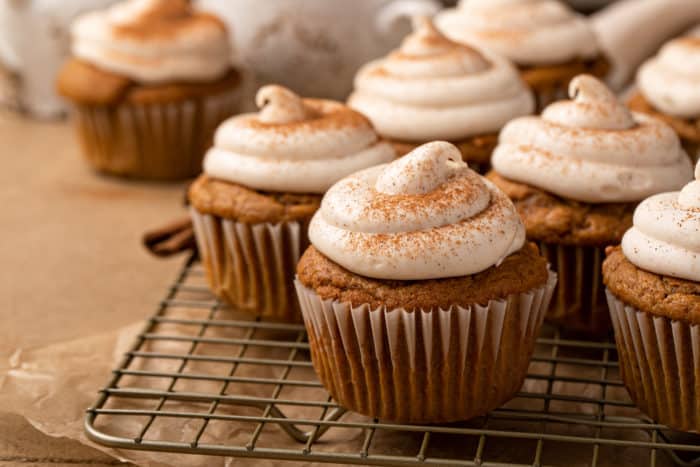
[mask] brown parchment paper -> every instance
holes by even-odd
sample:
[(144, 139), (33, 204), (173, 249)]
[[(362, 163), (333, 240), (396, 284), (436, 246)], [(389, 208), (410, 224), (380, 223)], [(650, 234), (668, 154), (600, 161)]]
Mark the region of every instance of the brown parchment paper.
[[(113, 332), (53, 345), (29, 351), (17, 351), (7, 361), (0, 363), (0, 407), (23, 415), (35, 428), (50, 436), (71, 438), (93, 446), (119, 459), (146, 466), (230, 466), (233, 459), (222, 457), (188, 455), (112, 449), (96, 445), (88, 440), (83, 430), (85, 409), (95, 402), (98, 389), (106, 383), (111, 369), (117, 365), (123, 354), (132, 344), (134, 337), (143, 329), (144, 323), (137, 323)], [(149, 439), (161, 437), (189, 439), (198, 427), (174, 424), (155, 425), (149, 432)], [(282, 461), (235, 459), (235, 465), (278, 466)], [(219, 442), (238, 438), (235, 426), (231, 425), (226, 429), (216, 431), (220, 436)], [(118, 428), (106, 425), (105, 429), (112, 433), (129, 432), (135, 427), (126, 425)], [(208, 390), (200, 384), (198, 390)], [(215, 439), (209, 438), (207, 442), (215, 442)]]
[[(98, 389), (106, 383), (112, 369), (144, 326), (141, 322), (112, 332), (26, 351), (18, 351), (0, 365), (0, 406), (24, 415), (37, 429), (49, 435), (66, 437), (90, 444), (83, 431), (84, 410), (95, 401)], [(245, 465), (266, 466), (281, 465), (281, 461), (198, 456), (140, 451), (116, 450), (98, 446), (100, 450), (116, 457), (142, 465), (209, 466)], [(524, 462), (534, 451), (532, 441), (501, 440), (490, 437), (486, 447), (486, 457), (493, 462)], [(592, 445), (560, 445), (555, 449), (545, 443), (545, 463), (549, 465), (585, 466), (590, 460)], [(320, 450), (330, 452), (358, 452), (365, 434), (359, 429), (329, 431), (318, 444)], [(202, 441), (209, 443), (241, 443), (250, 438), (254, 425), (220, 422), (206, 431)], [(391, 434), (379, 431), (372, 444), (381, 446), (384, 453), (414, 455), (422, 435)], [(200, 425), (175, 419), (164, 423), (155, 423), (148, 433), (148, 439), (190, 440)], [(636, 466), (649, 464), (648, 455), (637, 449), (601, 448), (602, 466)], [(301, 448), (276, 426), (267, 426), (265, 430), (266, 447)], [(444, 440), (431, 447), (441, 454), (457, 456), (472, 451), (465, 440)], [(557, 383), (556, 392), (598, 398), (600, 389), (597, 385), (563, 384)], [(112, 434), (134, 435), (140, 426), (136, 421), (132, 424), (107, 420), (97, 426)], [(217, 391), (220, 387), (213, 383), (193, 381), (177, 387), (183, 391)], [(131, 402), (109, 406), (113, 408), (152, 408), (154, 400)], [(155, 343), (151, 351), (181, 351), (180, 342)], [(224, 408), (224, 413), (260, 415), (259, 408)], [(173, 370), (166, 362), (155, 365), (147, 364), (136, 368), (167, 371)], [(546, 381), (528, 380), (525, 390), (541, 391)], [(303, 391), (322, 391), (315, 388), (295, 388), (289, 398), (304, 397)], [(191, 331), (173, 324), (166, 332), (191, 335)], [(215, 330), (215, 337), (236, 337), (235, 330)], [(548, 364), (533, 364), (530, 371), (546, 374)], [(284, 409), (288, 416), (305, 416), (303, 409)], [(314, 379), (309, 368), (306, 374), (295, 374), (294, 379)], [(216, 371), (194, 364), (193, 372)], [(173, 403), (181, 407), (169, 406), (174, 410), (187, 410), (186, 403)], [(509, 407), (522, 407), (528, 401), (518, 400)], [(663, 454), (658, 465), (672, 465)], [(573, 426), (568, 434), (586, 435)], [(207, 354), (214, 351), (203, 346), (198, 353)], [(350, 414), (343, 420), (364, 418), (358, 415)], [(593, 413), (594, 408), (581, 406), (581, 411)], [(259, 368), (254, 371), (260, 376), (272, 376), (263, 372)], [(600, 369), (594, 369), (588, 376), (599, 376)], [(614, 436), (614, 430), (605, 430), (605, 436)], [(318, 394), (307, 393), (311, 399), (318, 400)], [(260, 338), (275, 338), (273, 333)], [(507, 423), (497, 428), (507, 429)], [(244, 387), (238, 394), (249, 391)], [(533, 424), (533, 431), (541, 429)], [(322, 465), (298, 463), (294, 465)]]

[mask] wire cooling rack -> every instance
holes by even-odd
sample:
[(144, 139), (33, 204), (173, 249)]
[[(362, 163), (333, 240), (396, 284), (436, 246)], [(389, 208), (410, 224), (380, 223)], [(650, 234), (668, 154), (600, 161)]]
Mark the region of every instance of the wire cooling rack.
[(613, 343), (564, 340), (552, 329), (542, 332), (526, 381), (516, 399), (488, 415), (465, 423), (435, 426), (393, 424), (347, 412), (333, 402), (314, 375), (303, 326), (251, 320), (228, 309), (209, 293), (201, 265), (191, 257), (153, 316), (86, 415), (85, 430), (93, 441), (110, 447), (195, 454), (371, 465), (491, 466), (598, 465), (700, 466), (700, 437), (673, 432), (649, 420), (633, 406), (619, 378), (617, 358)]

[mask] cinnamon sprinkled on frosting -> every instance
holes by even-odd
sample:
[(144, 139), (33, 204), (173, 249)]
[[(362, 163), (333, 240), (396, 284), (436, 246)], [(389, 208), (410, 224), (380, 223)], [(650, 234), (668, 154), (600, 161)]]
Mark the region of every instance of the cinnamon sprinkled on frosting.
[(639, 205), (634, 214), (633, 227), (627, 231), (622, 241), (623, 252), (629, 261), (641, 268), (659, 274), (700, 282), (700, 162), (695, 168), (695, 180), (688, 184), (679, 192), (664, 193), (648, 198)]
[(123, 9), (114, 9), (113, 14), (114, 35), (136, 40), (163, 39), (170, 39), (175, 38), (184, 31), (200, 28), (212, 28), (225, 33), (227, 29), (224, 23), (217, 17), (208, 13), (195, 11), (189, 0), (152, 0), (126, 3)]
[(700, 118), (700, 89), (697, 78), (700, 74), (700, 37), (684, 37), (671, 41), (662, 47), (658, 54), (643, 64), (637, 75), (637, 85), (644, 96), (655, 108), (664, 113), (679, 118)]
[(329, 189), (322, 202), (321, 208), (313, 218), (309, 230), (310, 240), (318, 250), (348, 270), (367, 277), (383, 279), (414, 280), (463, 276), (477, 273), (500, 263), (505, 257), (523, 247), (525, 236), (524, 227), (511, 201), (492, 184), (468, 168), (456, 147), (447, 142), (433, 142), (419, 147), (404, 157), (391, 163), (364, 170), (345, 178)]
[(570, 87), (571, 100), (557, 102), (546, 108), (540, 117), (524, 117), (511, 121), (501, 132), (498, 146), (493, 153), (492, 162), (495, 171), (508, 179), (532, 185), (565, 198), (592, 203), (619, 202), (634, 202), (652, 194), (679, 188), (690, 179), (692, 167), (674, 131), (663, 122), (647, 116), (630, 112), (603, 83), (591, 76), (581, 75), (573, 80)]
[(208, 151), (204, 163), (204, 170), (207, 175), (260, 190), (299, 193), (322, 193), (337, 180), (355, 171), (391, 160), (395, 157), (394, 151), (388, 143), (380, 141), (371, 124), (367, 118), (338, 102), (316, 99), (303, 99), (288, 89), (275, 85), (269, 85), (259, 89), (256, 100), (261, 112), (239, 115), (231, 118), (222, 124), (217, 131), (213, 148)]
[(124, 75), (136, 81), (147, 83), (182, 80), (213, 80), (224, 75), (230, 69), (231, 51), (226, 25), (214, 15), (198, 11), (186, 0), (126, 0), (105, 10), (88, 13), (77, 18), (71, 29), (73, 41), (72, 51), (75, 56), (105, 70)]
[(435, 18), (436, 25), (450, 38), (457, 41), (477, 45), (494, 51), (512, 60), (519, 65), (541, 65), (565, 63), (572, 60), (592, 58), (598, 54), (598, 45), (592, 28), (586, 18), (578, 14), (559, 0), (461, 0), (456, 8), (443, 10)]
[(368, 63), (358, 73), (355, 80), (355, 91), (349, 99), (349, 105), (368, 116), (382, 135), (398, 140), (420, 142), (438, 139), (460, 140), (471, 136), (497, 132), (509, 119), (531, 113), (534, 109), (533, 97), (513, 66), (505, 59), (450, 40), (440, 33), (428, 18), (418, 16), (414, 21), (414, 32), (405, 38), (400, 48), (384, 58)]

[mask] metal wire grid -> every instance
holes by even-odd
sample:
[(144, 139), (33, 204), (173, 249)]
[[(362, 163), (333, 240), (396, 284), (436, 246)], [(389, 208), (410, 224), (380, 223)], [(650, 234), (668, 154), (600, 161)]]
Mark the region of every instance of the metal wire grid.
[(676, 433), (649, 420), (632, 405), (620, 380), (613, 343), (563, 340), (551, 330), (540, 338), (526, 382), (517, 398), (489, 415), (467, 423), (438, 426), (420, 426), (388, 423), (349, 413), (334, 403), (314, 376), (303, 326), (247, 320), (221, 304), (209, 293), (201, 266), (190, 257), (160, 306), (86, 414), (85, 431), (93, 441), (111, 447), (196, 454), (343, 463), (347, 464), (491, 466), (598, 465), (632, 461), (636, 465), (700, 465), (700, 437)]

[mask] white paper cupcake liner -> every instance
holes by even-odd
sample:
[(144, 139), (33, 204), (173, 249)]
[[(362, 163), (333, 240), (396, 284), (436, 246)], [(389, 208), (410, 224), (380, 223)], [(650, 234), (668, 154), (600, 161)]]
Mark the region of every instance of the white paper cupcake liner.
[(121, 176), (151, 179), (181, 179), (197, 175), (200, 171), (204, 153), (211, 144), (214, 133), (218, 125), (227, 118), (239, 112), (241, 97), (241, 90), (237, 88), (230, 91), (210, 96), (188, 99), (170, 103), (138, 104), (125, 103), (114, 107), (77, 105), (75, 111), (79, 139), (88, 162), (97, 170)]
[(279, 320), (301, 322), (301, 317), (293, 285), (296, 265), (308, 243), (306, 231), (307, 223), (297, 222), (246, 224), (199, 212), (191, 206), (190, 210), (199, 253), (212, 291), (220, 298), (236, 308)]
[(700, 432), (700, 326), (673, 320), (638, 310), (624, 303), (607, 290), (606, 293), (615, 334), (615, 339), (619, 357), (621, 376), (635, 404), (653, 419), (677, 430)]
[(611, 327), (602, 275), (602, 263), (605, 258), (605, 247), (559, 245), (542, 242), (537, 242), (541, 253), (549, 262), (553, 270), (557, 272), (559, 279), (546, 320), (559, 326), (563, 329), (594, 335), (604, 334), (610, 331)]
[(355, 307), (337, 301), (321, 299), (315, 292), (296, 281), (296, 287), (310, 343), (313, 363), (320, 380), (340, 405), (360, 413), (386, 420), (415, 423), (432, 423), (465, 420), (484, 414), (512, 398), (522, 385), (542, 322), (556, 283), (556, 273), (550, 272), (546, 285), (526, 293), (516, 294), (481, 305), (424, 311), (372, 309), (367, 304)]

